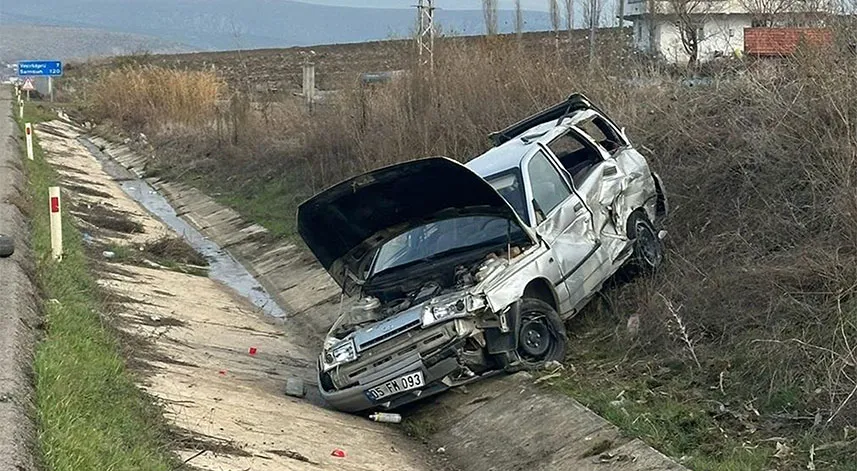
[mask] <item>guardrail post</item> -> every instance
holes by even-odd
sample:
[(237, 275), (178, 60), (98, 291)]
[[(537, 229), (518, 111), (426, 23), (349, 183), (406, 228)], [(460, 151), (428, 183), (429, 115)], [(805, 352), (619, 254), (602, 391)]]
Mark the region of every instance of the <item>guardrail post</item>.
[(60, 187), (49, 187), (50, 222), (51, 244), (53, 258), (58, 261), (62, 260), (63, 248), (61, 214)]
[(34, 160), (33, 143), (33, 129), (31, 123), (26, 123), (25, 126), (26, 139), (27, 155), (30, 160)]

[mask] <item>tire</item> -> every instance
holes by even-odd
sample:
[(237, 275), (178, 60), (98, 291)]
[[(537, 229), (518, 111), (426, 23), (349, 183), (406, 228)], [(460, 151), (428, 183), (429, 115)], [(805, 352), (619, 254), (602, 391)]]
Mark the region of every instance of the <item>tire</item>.
[(10, 237), (4, 235), (0, 235), (0, 258), (10, 257), (14, 252), (14, 240)]
[(648, 274), (654, 273), (663, 264), (665, 257), (664, 247), (656, 229), (645, 213), (639, 210), (631, 214), (628, 220), (627, 227), (627, 233), (630, 239), (634, 240), (633, 252), (628, 265), (629, 270), (633, 274), (639, 274), (643, 273)]
[(551, 361), (563, 361), (565, 356), (567, 337), (564, 324), (556, 311), (548, 304), (543, 301), (532, 298), (524, 298), (521, 303), (518, 333), (518, 344), (516, 348), (516, 353), (520, 360), (516, 365), (508, 367), (506, 371), (514, 371), (538, 369)]

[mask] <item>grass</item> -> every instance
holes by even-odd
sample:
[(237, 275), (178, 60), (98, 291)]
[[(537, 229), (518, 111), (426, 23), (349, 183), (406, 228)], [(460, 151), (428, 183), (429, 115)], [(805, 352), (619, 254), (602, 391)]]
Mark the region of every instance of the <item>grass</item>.
[(215, 199), (222, 204), (231, 207), (248, 219), (261, 225), (267, 229), (272, 236), (290, 239), (297, 239), (297, 226), (295, 216), (299, 205), (302, 201), (299, 195), (295, 194), (296, 184), (290, 180), (294, 177), (288, 177), (283, 180), (278, 180), (263, 182), (245, 190), (228, 189), (213, 181), (203, 182), (202, 188), (211, 188), (215, 190), (213, 194)]
[[(737, 382), (723, 368), (729, 366), (710, 359), (703, 361), (701, 370), (690, 360), (683, 361), (675, 357), (635, 359), (629, 351), (637, 343), (616, 331), (615, 319), (596, 300), (567, 326), (570, 334), (565, 369), (560, 376), (543, 383), (546, 389), (571, 396), (618, 427), (625, 435), (640, 439), (695, 471), (738, 471), (762, 469), (806, 469), (811, 448), (836, 443), (813, 457), (818, 468), (843, 471), (857, 469), (857, 458), (848, 447), (856, 445), (854, 430), (817, 427), (807, 428), (796, 434), (794, 430), (796, 417), (793, 412), (800, 401), (798, 392), (788, 389), (777, 390), (768, 397), (753, 397), (748, 385)], [(775, 457), (777, 442), (787, 445), (792, 450), (788, 456)], [(620, 289), (629, 289), (651, 282), (642, 278)], [(604, 294), (607, 299), (615, 297), (617, 293), (609, 288)]]
[(154, 121), (191, 126), (197, 126), (206, 122), (215, 115), (217, 102), (223, 85), (216, 75), (210, 71), (177, 71), (159, 67), (127, 64), (117, 69), (105, 72), (91, 92), (93, 111), (102, 116), (109, 117), (132, 126)]
[[(50, 255), (50, 231), (47, 211), (31, 214), (33, 247), (36, 258), (36, 278), (45, 302), (43, 308), (46, 332), (36, 351), (35, 362), (36, 415), (38, 423), (38, 444), (45, 470), (54, 471), (103, 470), (137, 470), (154, 471), (174, 469), (176, 461), (167, 446), (165, 425), (159, 408), (135, 385), (122, 357), (115, 337), (102, 313), (99, 290), (90, 271), (79, 232), (70, 223), (64, 226), (64, 259), (56, 263)], [(49, 186), (56, 184), (56, 175), (45, 160), (43, 151), (36, 145), (34, 162), (24, 159), (29, 183), (29, 196), (35, 208), (43, 208)], [(50, 114), (28, 106), (24, 117), (47, 119)]]

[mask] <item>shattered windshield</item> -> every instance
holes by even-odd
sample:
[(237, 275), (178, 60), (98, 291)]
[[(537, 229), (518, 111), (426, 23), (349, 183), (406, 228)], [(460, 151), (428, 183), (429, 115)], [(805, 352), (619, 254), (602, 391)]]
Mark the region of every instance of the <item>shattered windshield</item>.
[(431, 223), (415, 228), (398, 236), (381, 246), (376, 256), (372, 271), (373, 274), (422, 260), (433, 259), (444, 254), (493, 245), (505, 244), (509, 236), (513, 242), (523, 237), (523, 232), (518, 225), (505, 218), (490, 216), (465, 216)]

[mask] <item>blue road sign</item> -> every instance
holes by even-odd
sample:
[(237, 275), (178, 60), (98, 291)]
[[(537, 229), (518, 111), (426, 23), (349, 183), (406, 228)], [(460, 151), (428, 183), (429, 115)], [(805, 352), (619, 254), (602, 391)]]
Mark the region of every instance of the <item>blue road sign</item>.
[(63, 73), (62, 61), (20, 61), (18, 64), (18, 76), (61, 76)]

